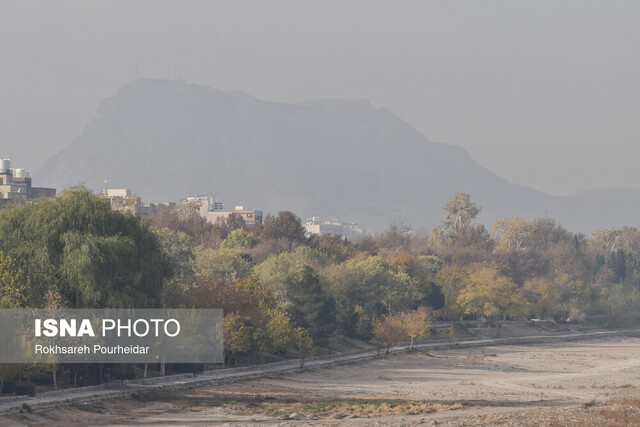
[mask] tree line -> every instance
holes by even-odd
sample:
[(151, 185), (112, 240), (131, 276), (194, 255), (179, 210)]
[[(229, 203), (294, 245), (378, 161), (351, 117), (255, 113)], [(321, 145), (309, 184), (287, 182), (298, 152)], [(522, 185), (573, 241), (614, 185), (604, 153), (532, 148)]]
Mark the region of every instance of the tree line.
[[(466, 193), (455, 194), (443, 208), (443, 219), (430, 234), (418, 234), (405, 224), (393, 224), (384, 232), (350, 241), (339, 236), (306, 236), (301, 220), (288, 210), (266, 216), (263, 224), (248, 225), (236, 214), (212, 224), (200, 217), (198, 204), (184, 204), (148, 220), (111, 207), (107, 200), (81, 187), (67, 190), (56, 198), (9, 205), (0, 210), (0, 307), (67, 307), (71, 308), (140, 307), (217, 307), (225, 311), (224, 335), (226, 359), (233, 363), (246, 354), (263, 358), (290, 352), (304, 356), (325, 345), (336, 335), (377, 342), (388, 348), (399, 341), (420, 339), (428, 334), (429, 319), (521, 319), (532, 318), (579, 321), (599, 315), (611, 326), (635, 325), (640, 315), (638, 304), (640, 285), (640, 230), (630, 227), (594, 231), (591, 236), (569, 232), (550, 218), (527, 220), (517, 217), (497, 218), (491, 229), (473, 222), (481, 210)], [(75, 368), (60, 368), (71, 375)]]

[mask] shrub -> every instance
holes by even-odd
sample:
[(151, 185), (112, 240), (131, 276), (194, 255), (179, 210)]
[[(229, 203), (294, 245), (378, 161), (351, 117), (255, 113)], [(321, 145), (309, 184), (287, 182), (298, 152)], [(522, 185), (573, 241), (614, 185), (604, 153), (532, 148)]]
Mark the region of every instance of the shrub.
[(35, 384), (28, 382), (24, 382), (20, 383), (17, 383), (15, 387), (15, 394), (18, 395), (27, 395), (33, 397), (35, 394)]

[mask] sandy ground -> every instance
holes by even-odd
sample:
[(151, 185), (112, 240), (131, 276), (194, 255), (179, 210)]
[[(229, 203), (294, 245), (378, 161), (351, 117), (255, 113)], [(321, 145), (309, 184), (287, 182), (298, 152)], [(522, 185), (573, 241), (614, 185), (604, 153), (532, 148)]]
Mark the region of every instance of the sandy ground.
[(20, 414), (0, 420), (0, 425), (44, 424), (49, 425), (249, 425), (255, 423), (278, 425), (497, 425), (640, 425), (640, 339), (617, 339), (532, 346), (503, 346), (390, 356), (367, 362), (259, 380), (204, 387), (179, 393), (148, 396), (136, 401), (112, 401), (62, 408), (39, 414)]

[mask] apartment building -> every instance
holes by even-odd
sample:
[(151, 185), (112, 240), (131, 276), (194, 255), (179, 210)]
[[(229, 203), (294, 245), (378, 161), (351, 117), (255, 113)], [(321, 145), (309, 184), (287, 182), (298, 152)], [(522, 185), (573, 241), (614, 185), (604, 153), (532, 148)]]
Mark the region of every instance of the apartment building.
[(199, 212), (201, 216), (211, 223), (216, 223), (218, 219), (226, 219), (232, 214), (240, 216), (245, 222), (248, 225), (262, 224), (263, 220), (263, 213), (261, 210), (247, 209), (243, 206), (236, 206), (234, 210), (229, 211), (225, 210), (223, 203), (216, 200), (206, 195), (200, 195), (202, 196), (190, 197), (182, 200), (182, 203), (196, 203), (199, 207)]
[(131, 212), (133, 214), (141, 216), (154, 217), (163, 211), (174, 208), (176, 204), (172, 202), (156, 203), (150, 203), (147, 205), (144, 204), (139, 196), (134, 195), (130, 189), (114, 189), (104, 188), (102, 194), (110, 203), (112, 209)]
[(0, 207), (14, 200), (28, 201), (37, 199), (43, 197), (55, 197), (56, 191), (54, 188), (32, 187), (32, 179), (29, 173), (23, 168), (12, 169), (10, 159), (4, 159), (0, 158)]
[(337, 235), (352, 239), (366, 235), (366, 230), (354, 223), (343, 223), (336, 220), (328, 221), (323, 221), (318, 217), (312, 217), (307, 219), (306, 223), (304, 224), (307, 235)]

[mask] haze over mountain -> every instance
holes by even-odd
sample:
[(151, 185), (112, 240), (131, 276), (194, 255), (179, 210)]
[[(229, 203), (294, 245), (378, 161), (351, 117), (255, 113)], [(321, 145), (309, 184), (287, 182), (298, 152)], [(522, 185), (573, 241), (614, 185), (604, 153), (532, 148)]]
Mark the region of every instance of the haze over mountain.
[(71, 144), (45, 162), (34, 176), (39, 184), (61, 188), (82, 183), (97, 191), (103, 187), (106, 179), (110, 188), (130, 188), (146, 201), (175, 201), (188, 195), (210, 194), (230, 208), (237, 204), (274, 213), (280, 210), (291, 210), (303, 218), (313, 216), (358, 223), (368, 228), (382, 230), (393, 221), (403, 221), (416, 227), (430, 227), (442, 220), (442, 205), (456, 192), (466, 192), (484, 209), (478, 220), (490, 226), (495, 216), (519, 215), (529, 219), (549, 215), (574, 231), (588, 232), (597, 228), (639, 224), (640, 189), (602, 189), (582, 192), (568, 197), (549, 196), (532, 188), (512, 184), (479, 165), (460, 147), (432, 142), (390, 111), (373, 107), (365, 100), (317, 100), (296, 104), (275, 103), (259, 100), (240, 91), (224, 92), (180, 81), (150, 80), (134, 80), (100, 103), (97, 116)]

